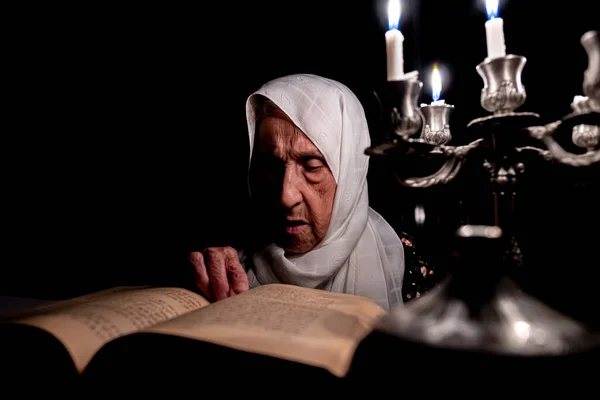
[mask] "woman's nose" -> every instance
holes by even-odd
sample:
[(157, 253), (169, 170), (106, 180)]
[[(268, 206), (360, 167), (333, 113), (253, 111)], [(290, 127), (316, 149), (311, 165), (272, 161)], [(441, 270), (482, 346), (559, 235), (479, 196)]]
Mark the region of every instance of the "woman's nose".
[(289, 209), (302, 202), (302, 198), (301, 190), (301, 179), (298, 175), (294, 167), (286, 167), (286, 169), (283, 177), (282, 190), (280, 199), (282, 206)]

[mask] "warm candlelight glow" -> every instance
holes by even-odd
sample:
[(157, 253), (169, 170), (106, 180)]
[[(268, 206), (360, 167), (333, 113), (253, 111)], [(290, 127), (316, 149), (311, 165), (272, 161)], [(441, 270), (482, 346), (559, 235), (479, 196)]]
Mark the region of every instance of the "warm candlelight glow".
[(399, 29), (401, 13), (401, 7), (400, 0), (389, 0), (388, 7), (388, 26), (390, 30), (395, 29)]
[(485, 4), (486, 6), (486, 11), (488, 18), (489, 19), (498, 18), (499, 0), (486, 0)]
[(435, 64), (432, 73), (431, 78), (432, 98), (434, 102), (439, 100), (441, 96), (442, 88), (442, 80), (440, 72), (437, 64)]

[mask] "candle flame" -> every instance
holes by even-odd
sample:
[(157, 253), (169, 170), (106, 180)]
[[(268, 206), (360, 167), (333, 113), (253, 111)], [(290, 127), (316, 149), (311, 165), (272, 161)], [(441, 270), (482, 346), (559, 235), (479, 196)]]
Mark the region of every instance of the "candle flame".
[(401, 7), (400, 0), (389, 0), (388, 5), (388, 26), (390, 30), (395, 29), (399, 29), (401, 13)]
[(486, 12), (489, 20), (490, 19), (497, 18), (498, 16), (499, 4), (499, 0), (485, 0)]
[(431, 79), (432, 95), (433, 101), (437, 101), (440, 99), (442, 90), (442, 81), (440, 72), (437, 64), (434, 64)]

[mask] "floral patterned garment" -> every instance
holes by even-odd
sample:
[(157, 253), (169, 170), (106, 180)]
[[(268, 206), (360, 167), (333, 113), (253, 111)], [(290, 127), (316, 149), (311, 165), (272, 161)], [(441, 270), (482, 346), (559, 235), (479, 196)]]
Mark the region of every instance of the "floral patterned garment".
[(427, 263), (418, 252), (415, 247), (413, 238), (404, 232), (399, 232), (398, 234), (404, 247), (405, 261), (405, 270), (403, 286), (403, 299), (405, 303), (419, 297), (429, 290), (436, 286), (442, 278), (434, 266)]

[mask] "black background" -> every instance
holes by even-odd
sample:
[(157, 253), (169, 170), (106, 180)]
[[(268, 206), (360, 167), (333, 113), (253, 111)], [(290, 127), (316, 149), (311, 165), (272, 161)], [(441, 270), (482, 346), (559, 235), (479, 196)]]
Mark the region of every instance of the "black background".
[[(249, 220), (245, 178), (248, 156), (245, 98), (267, 80), (290, 73), (309, 72), (339, 80), (352, 88), (363, 102), (372, 130), (373, 142), (380, 138), (378, 105), (373, 94), (386, 80), (385, 32), (387, 28), (386, 1), (204, 2), (200, 5), (155, 4), (86, 6), (82, 8), (25, 9), (15, 17), (17, 27), (10, 36), (11, 54), (4, 62), (12, 72), (4, 77), (15, 89), (12, 95), (3, 136), (4, 180), (2, 293), (47, 298), (67, 297), (117, 284), (185, 282), (188, 272), (187, 253), (206, 244), (239, 244), (254, 228)], [(556, 303), (568, 298), (575, 310), (590, 300), (596, 254), (597, 232), (586, 233), (598, 204), (595, 189), (574, 187), (571, 171), (534, 164), (521, 194), (520, 230), (536, 286), (542, 296)], [(504, 18), (507, 52), (528, 57), (522, 78), (529, 97), (519, 111), (535, 111), (548, 123), (567, 114), (574, 95), (580, 95), (587, 56), (579, 41), (584, 32), (598, 28), (592, 1), (547, 2), (501, 1), (500, 16)], [(486, 57), (484, 1), (404, 0), (401, 29), (404, 34), (405, 71), (419, 70), (424, 86), (419, 102), (431, 102), (428, 76), (434, 61), (442, 67), (444, 83), (442, 98), (455, 106), (451, 122), (454, 144), (469, 143), (464, 129), (469, 121), (487, 114), (478, 103), (482, 82), (474, 67)], [(422, 193), (399, 188), (385, 171), (373, 161), (370, 179), (371, 204), (396, 227), (415, 236), (420, 247), (432, 260), (444, 264), (449, 236), (462, 222), (491, 223), (490, 204), (482, 180), (459, 179), (455, 185)], [(427, 217), (424, 227), (414, 224), (414, 205), (424, 203)]]

